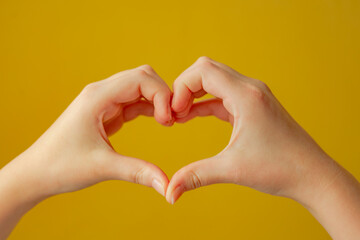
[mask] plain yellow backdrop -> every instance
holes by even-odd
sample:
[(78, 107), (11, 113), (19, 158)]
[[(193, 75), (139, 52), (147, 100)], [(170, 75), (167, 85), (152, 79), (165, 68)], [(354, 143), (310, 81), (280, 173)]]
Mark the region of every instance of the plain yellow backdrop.
[[(0, 0), (0, 101), (1, 117), (0, 168), (5, 165), (34, 142), (54, 121), (87, 83), (103, 79), (117, 72), (149, 63), (170, 86), (175, 78), (200, 56), (205, 55), (229, 65), (244, 74), (266, 82), (291, 115), (302, 125), (329, 154), (360, 180), (360, 99), (360, 2), (356, 0), (290, 0), (156, 1), (22, 1)], [(51, 198), (38, 205), (23, 218), (9, 239), (262, 239), (330, 239), (326, 232), (304, 208), (294, 201), (261, 193), (251, 189), (229, 184), (215, 185), (186, 193), (173, 207), (151, 188), (125, 182), (109, 181), (84, 190)], [(191, 162), (216, 154), (226, 146), (231, 133), (231, 126), (212, 117), (196, 119), (184, 125), (176, 125), (170, 128), (162, 127), (152, 118), (139, 117), (122, 128), (110, 141), (120, 153), (145, 159), (158, 165), (171, 177), (178, 169)]]

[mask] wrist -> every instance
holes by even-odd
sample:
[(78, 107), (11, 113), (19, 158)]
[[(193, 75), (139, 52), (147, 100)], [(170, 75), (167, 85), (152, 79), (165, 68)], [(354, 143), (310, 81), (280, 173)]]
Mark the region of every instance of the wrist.
[(356, 239), (360, 236), (360, 185), (356, 178), (338, 164), (332, 170), (317, 179), (313, 180), (313, 186), (309, 188), (308, 193), (298, 200), (320, 223), (327, 231), (333, 239), (345, 239), (349, 240)]
[(0, 239), (7, 239), (13, 229), (21, 218), (25, 214), (42, 200), (40, 196), (34, 193), (33, 189), (26, 184), (23, 184), (27, 181), (23, 177), (21, 173), (15, 167), (13, 161), (0, 170)]
[(2, 201), (6, 201), (13, 206), (15, 206), (20, 209), (21, 208), (30, 208), (34, 206), (48, 197), (45, 190), (42, 186), (41, 179), (38, 178), (38, 174), (34, 173), (31, 169), (32, 162), (27, 155), (28, 154), (23, 153), (16, 158), (0, 170), (0, 193)]
[(310, 157), (304, 161), (300, 161), (305, 164), (298, 168), (295, 185), (291, 191), (289, 191), (288, 197), (298, 202), (308, 209), (313, 209), (329, 190), (333, 189), (333, 187), (337, 181), (345, 175), (347, 171), (344, 169), (335, 161), (326, 154), (322, 152), (322, 154)]

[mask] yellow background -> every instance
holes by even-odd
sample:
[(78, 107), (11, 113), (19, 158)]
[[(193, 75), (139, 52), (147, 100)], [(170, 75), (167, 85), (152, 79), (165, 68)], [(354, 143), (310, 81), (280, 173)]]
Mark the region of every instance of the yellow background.
[[(177, 76), (200, 56), (205, 55), (229, 65), (246, 75), (262, 80), (268, 84), (285, 107), (328, 153), (360, 180), (360, 107), (359, 93), (360, 89), (360, 2), (356, 0), (307, 0), (291, 1), (287, 0), (157, 1), (22, 1), (0, 0), (0, 101), (1, 117), (0, 168), (32, 144), (56, 119), (87, 83), (103, 79), (117, 72), (143, 64), (151, 64), (170, 86)], [(29, 212), (15, 229), (10, 239), (241, 239), (330, 239), (326, 232), (302, 206), (291, 200), (267, 195), (248, 188), (224, 184), (203, 188), (187, 193), (173, 207), (151, 188), (125, 182), (109, 181), (78, 192), (66, 194), (48, 199)], [(140, 117), (122, 128), (110, 141), (119, 152), (148, 160), (160, 166), (170, 177), (181, 167), (191, 162), (216, 154), (226, 145), (231, 133), (231, 126), (212, 117), (196, 119), (187, 124), (166, 128), (159, 125), (151, 118)]]

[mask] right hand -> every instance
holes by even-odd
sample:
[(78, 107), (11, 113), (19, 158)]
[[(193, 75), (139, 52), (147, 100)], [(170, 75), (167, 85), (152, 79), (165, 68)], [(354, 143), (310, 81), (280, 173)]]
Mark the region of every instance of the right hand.
[[(267, 193), (289, 197), (304, 202), (313, 197), (327, 184), (328, 180), (333, 178), (341, 171), (339, 166), (327, 155), (294, 119), (290, 116), (263, 82), (242, 75), (231, 68), (207, 57), (201, 57), (175, 80), (173, 87), (174, 94), (172, 102), (172, 108), (175, 113), (178, 123), (183, 123), (197, 116), (204, 116), (213, 115), (232, 124), (234, 128), (229, 143), (223, 151), (213, 157), (192, 163), (179, 170), (171, 179), (166, 196), (168, 202), (173, 203), (186, 191), (210, 184), (221, 183), (234, 183), (250, 187)], [(194, 98), (202, 96), (207, 93), (214, 95), (215, 99), (207, 100), (193, 104)]]

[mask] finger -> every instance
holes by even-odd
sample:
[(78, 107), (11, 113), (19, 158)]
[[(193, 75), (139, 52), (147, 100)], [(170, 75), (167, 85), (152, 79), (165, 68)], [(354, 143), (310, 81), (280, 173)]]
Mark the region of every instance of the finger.
[(106, 132), (107, 136), (110, 136), (118, 131), (125, 122), (130, 121), (141, 115), (146, 116), (153, 116), (154, 114), (154, 105), (146, 101), (140, 100), (138, 102), (132, 103), (125, 106), (122, 110), (122, 115), (121, 112), (112, 119), (111, 119), (104, 123), (104, 128)]
[(180, 75), (175, 81), (173, 85), (174, 95), (172, 101), (172, 108), (177, 118), (181, 118), (187, 115), (191, 107), (193, 100), (195, 97), (204, 95), (204, 93), (209, 93), (225, 101), (234, 94), (234, 81), (224, 69), (215, 61), (206, 57), (201, 57), (191, 66)]
[(165, 196), (167, 188), (169, 182), (168, 178), (164, 172), (160, 168), (153, 164), (140, 159), (124, 156), (120, 155), (115, 152), (111, 152), (108, 157), (106, 164), (106, 179), (111, 180), (121, 180), (139, 184), (154, 188), (158, 192), (162, 195)]
[[(129, 88), (126, 89), (127, 92), (122, 95), (118, 100), (124, 102), (127, 97), (131, 99), (132, 98), (143, 96), (145, 99), (154, 104), (154, 116), (157, 121), (162, 124), (167, 125), (171, 123), (172, 119), (172, 114), (170, 106), (171, 91), (167, 85), (153, 69), (153, 68), (148, 65), (143, 65), (133, 70), (130, 74)], [(116, 83), (116, 81), (113, 82)]]
[(178, 123), (184, 123), (196, 117), (213, 116), (217, 117), (221, 120), (229, 122), (233, 125), (233, 116), (229, 114), (229, 113), (225, 108), (221, 99), (208, 99), (210, 100), (206, 100), (198, 102), (193, 104), (189, 112), (185, 117), (181, 118), (177, 118), (176, 121)]
[(174, 204), (179, 197), (185, 192), (191, 190), (204, 186), (217, 183), (223, 183), (231, 181), (227, 175), (227, 164), (223, 163), (221, 158), (218, 154), (217, 156), (192, 163), (184, 167), (174, 174), (169, 184), (166, 195), (166, 199), (169, 203)]
[(140, 101), (127, 106), (123, 109), (123, 114), (124, 120), (125, 122), (130, 121), (134, 119), (140, 115), (147, 116), (153, 116), (154, 114), (154, 105), (148, 102), (144, 101)]
[(172, 114), (170, 106), (171, 91), (167, 85), (151, 67), (147, 65), (144, 65), (137, 68), (125, 71), (114, 75), (102, 81), (90, 84), (86, 91), (88, 96), (91, 96), (88, 99), (92, 106), (96, 108), (98, 114), (106, 121), (113, 118), (116, 114), (115, 105), (128, 103), (143, 97), (148, 101), (154, 104), (154, 118), (160, 123), (164, 125), (170, 125), (172, 122)]

